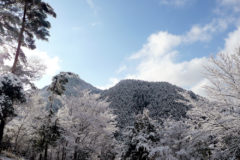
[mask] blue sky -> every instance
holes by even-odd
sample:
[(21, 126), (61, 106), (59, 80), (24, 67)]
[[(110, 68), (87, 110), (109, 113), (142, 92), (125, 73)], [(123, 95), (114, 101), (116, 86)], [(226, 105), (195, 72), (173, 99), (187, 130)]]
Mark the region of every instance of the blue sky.
[(48, 42), (38, 41), (37, 44), (38, 48), (35, 52), (44, 53), (47, 58), (54, 61), (48, 61), (49, 68), (53, 68), (51, 74), (47, 74), (41, 81), (36, 83), (41, 87), (50, 83), (51, 76), (60, 71), (70, 71), (78, 74), (84, 80), (100, 88), (107, 88), (113, 85), (122, 79), (131, 78), (152, 81), (167, 81), (188, 89), (196, 91), (206, 82), (202, 74), (203, 70), (202, 66), (206, 62), (206, 58), (210, 55), (214, 55), (221, 51), (228, 51), (227, 49), (233, 47), (238, 47), (239, 31), (240, 0), (111, 0), (64, 0), (52, 1), (48, 0), (57, 13), (57, 19), (49, 18), (52, 24), (51, 35)]

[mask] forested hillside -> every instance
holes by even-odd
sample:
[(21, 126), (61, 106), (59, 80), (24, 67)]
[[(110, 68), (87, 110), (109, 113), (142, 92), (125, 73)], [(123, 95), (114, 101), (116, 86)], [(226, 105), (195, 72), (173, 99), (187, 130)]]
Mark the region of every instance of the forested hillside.
[(126, 126), (133, 125), (134, 120), (134, 116), (138, 114), (142, 114), (144, 109), (148, 109), (150, 117), (156, 120), (166, 119), (170, 117), (176, 120), (187, 117), (186, 113), (193, 106), (189, 103), (185, 103), (190, 101), (184, 97), (183, 93), (191, 95), (192, 100), (197, 101), (199, 97), (192, 92), (191, 92), (170, 84), (166, 82), (148, 82), (137, 80), (123, 80), (113, 87), (107, 90), (104, 90), (101, 94), (103, 99), (106, 97), (108, 102), (110, 102), (110, 108), (112, 108), (117, 116), (118, 123), (120, 128), (124, 128)]

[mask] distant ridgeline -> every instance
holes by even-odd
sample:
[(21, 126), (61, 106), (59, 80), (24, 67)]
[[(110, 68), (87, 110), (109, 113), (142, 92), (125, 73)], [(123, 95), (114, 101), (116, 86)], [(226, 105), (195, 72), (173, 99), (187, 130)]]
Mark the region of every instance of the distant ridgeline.
[[(186, 112), (193, 106), (189, 103), (189, 99), (185, 98), (184, 94), (191, 98), (192, 101), (199, 101), (201, 98), (192, 92), (191, 91), (187, 91), (181, 88), (166, 82), (149, 82), (137, 80), (123, 80), (113, 87), (109, 89), (105, 90), (101, 90), (96, 88), (90, 84), (80, 79), (78, 75), (68, 72), (62, 72), (56, 76), (66, 77), (68, 83), (64, 84), (65, 88), (64, 94), (66, 97), (73, 96), (77, 96), (81, 95), (83, 91), (87, 90), (91, 93), (96, 93), (100, 94), (102, 99), (107, 99), (108, 102), (110, 102), (110, 106), (114, 111), (117, 116), (118, 126), (121, 129), (125, 127), (133, 124), (134, 116), (139, 113), (142, 113), (145, 108), (149, 109), (151, 117), (156, 120), (161, 120), (161, 118), (166, 118), (170, 117), (176, 120), (180, 120), (182, 117), (186, 117)], [(40, 92), (44, 97), (48, 97), (50, 93), (47, 89), (49, 87), (44, 87)], [(55, 100), (55, 109), (57, 110), (61, 105), (61, 98), (57, 97)]]

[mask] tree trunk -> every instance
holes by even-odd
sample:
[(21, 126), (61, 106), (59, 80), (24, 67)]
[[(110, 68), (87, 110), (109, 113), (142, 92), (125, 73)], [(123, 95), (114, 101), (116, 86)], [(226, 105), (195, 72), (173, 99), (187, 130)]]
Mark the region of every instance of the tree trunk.
[(35, 155), (31, 155), (30, 160), (35, 160)]
[(48, 144), (45, 145), (44, 154), (44, 160), (47, 160), (48, 148)]
[(60, 151), (60, 145), (57, 150), (57, 160), (60, 160), (60, 155), (59, 157)]
[(73, 160), (77, 160), (77, 151), (75, 146), (74, 152), (74, 156)]
[(40, 154), (39, 159), (40, 160), (42, 160), (42, 154)]
[(52, 160), (52, 152), (50, 152), (50, 156), (49, 160)]
[(2, 141), (4, 132), (5, 122), (4, 120), (1, 120), (0, 127), (0, 153), (2, 149)]
[(64, 158), (65, 154), (65, 147), (63, 145), (62, 152), (62, 160), (65, 160), (65, 156)]
[(11, 70), (13, 74), (14, 73), (15, 73), (18, 60), (19, 56), (22, 43), (23, 35), (25, 28), (26, 17), (27, 7), (27, 0), (25, 0), (24, 9), (23, 17), (22, 20), (22, 24), (20, 32), (18, 38), (18, 44), (15, 56), (14, 62)]
[(17, 134), (15, 139), (14, 150), (17, 151), (18, 151), (18, 141), (19, 135), (23, 126), (23, 124), (21, 124), (21, 125), (18, 129)]

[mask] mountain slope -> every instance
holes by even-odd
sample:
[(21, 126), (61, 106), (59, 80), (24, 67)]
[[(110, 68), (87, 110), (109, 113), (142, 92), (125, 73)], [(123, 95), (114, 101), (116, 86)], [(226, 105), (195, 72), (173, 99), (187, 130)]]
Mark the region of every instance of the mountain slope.
[(150, 110), (150, 116), (154, 119), (159, 120), (162, 118), (166, 118), (171, 117), (179, 121), (182, 117), (186, 117), (186, 112), (193, 106), (186, 104), (190, 101), (184, 97), (181, 93), (185, 93), (189, 95), (194, 101), (198, 101), (198, 96), (191, 91), (187, 91), (183, 89), (166, 82), (148, 82), (137, 80), (123, 80), (115, 86), (109, 89), (102, 92), (102, 98), (107, 98), (110, 103), (110, 107), (114, 109), (114, 113), (118, 116), (117, 118), (120, 128), (124, 128), (125, 126), (132, 125), (134, 116), (135, 115), (142, 112), (145, 107)]
[[(80, 78), (78, 75), (70, 72), (61, 72), (61, 73), (55, 76), (54, 78), (65, 79), (66, 84), (65, 82), (63, 85), (65, 89), (63, 94), (65, 98), (68, 98), (72, 96), (76, 97), (81, 95), (83, 91), (88, 91), (91, 93), (100, 93), (101, 91), (90, 84), (81, 79)], [(48, 91), (49, 86), (47, 86), (45, 87), (39, 91), (41, 96), (45, 98), (43, 99), (47, 99), (47, 109), (50, 105), (48, 98), (51, 94), (49, 90)], [(53, 107), (56, 112), (62, 105), (62, 97), (56, 96), (55, 95)]]

